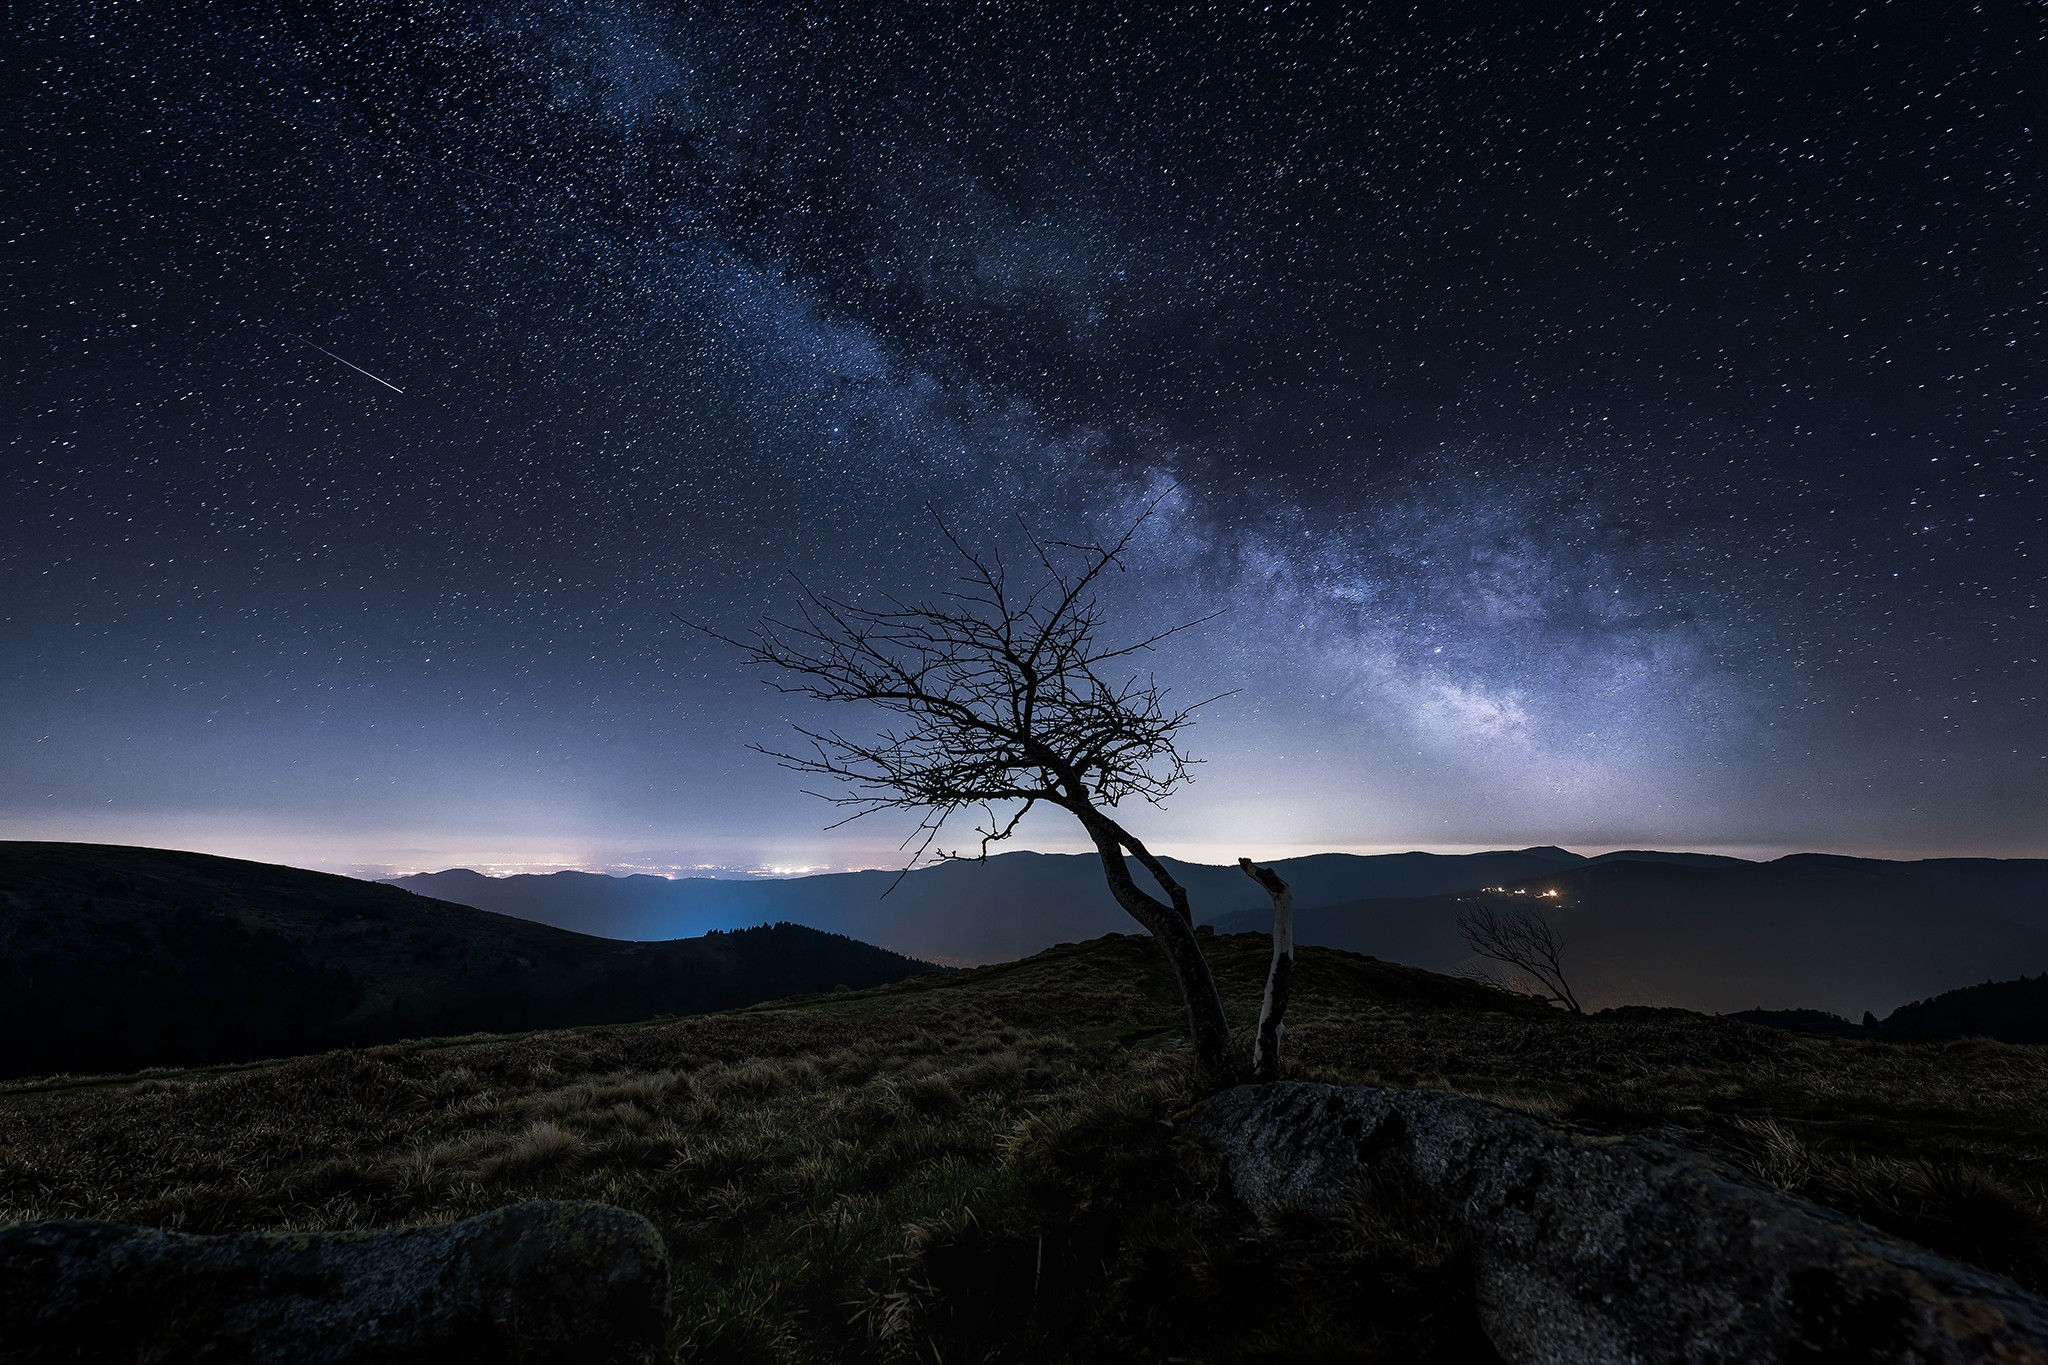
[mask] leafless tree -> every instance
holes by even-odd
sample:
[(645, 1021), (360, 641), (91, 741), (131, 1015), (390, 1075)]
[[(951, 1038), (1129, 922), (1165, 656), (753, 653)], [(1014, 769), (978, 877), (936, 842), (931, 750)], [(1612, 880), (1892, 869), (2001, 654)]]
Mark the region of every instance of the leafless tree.
[(1457, 927), (1474, 954), (1498, 967), (1473, 966), (1465, 972), (1469, 977), (1506, 989), (1535, 994), (1574, 1013), (1584, 1013), (1565, 976), (1561, 961), (1565, 941), (1540, 910), (1522, 905), (1502, 912), (1482, 902), (1466, 906), (1457, 915)]
[[(835, 791), (815, 793), (849, 811), (844, 821), (896, 809), (919, 811), (911, 867), (924, 859), (950, 817), (977, 812), (974, 851), (935, 856), (983, 858), (1037, 806), (1057, 807), (1075, 817), (1093, 844), (1112, 896), (1162, 946), (1184, 999), (1198, 1066), (1207, 1084), (1233, 1083), (1247, 1072), (1194, 930), (1187, 891), (1123, 820), (1122, 809), (1134, 798), (1157, 805), (1189, 778), (1191, 761), (1178, 745), (1199, 704), (1178, 707), (1138, 660), (1164, 640), (1202, 622), (1193, 620), (1125, 643), (1107, 643), (1097, 590), (1105, 574), (1119, 569), (1148, 509), (1110, 543), (1044, 540), (1024, 529), (1029, 551), (1023, 574), (1013, 575), (999, 554), (972, 551), (940, 520), (939, 531), (964, 566), (956, 586), (931, 600), (861, 605), (801, 586), (797, 610), (787, 619), (767, 619), (738, 640), (698, 626), (771, 671), (771, 685), (803, 698), (876, 707), (891, 719), (872, 735), (796, 726), (805, 743), (788, 752), (754, 745), (792, 771), (833, 780)], [(1261, 1029), (1261, 1070), (1276, 1076), (1284, 978), (1276, 1002), (1271, 987)]]

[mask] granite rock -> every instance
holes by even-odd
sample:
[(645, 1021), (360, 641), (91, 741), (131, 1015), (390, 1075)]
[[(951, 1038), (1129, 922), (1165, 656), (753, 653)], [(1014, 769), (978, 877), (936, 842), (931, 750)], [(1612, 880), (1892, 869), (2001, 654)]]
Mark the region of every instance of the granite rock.
[(1735, 1362), (2048, 1362), (2048, 1303), (2005, 1280), (1932, 1254), (1823, 1207), (1773, 1191), (1702, 1155), (1658, 1141), (1593, 1133), (1448, 1093), (1286, 1082), (1232, 1089), (1209, 1100), (1185, 1126), (1220, 1156), (1239, 1198), (1264, 1218), (1289, 1206), (1328, 1213), (1376, 1188), (1414, 1192), (1420, 1216), (1458, 1239), (1468, 1251), (1482, 1327), (1503, 1359), (1515, 1365), (1731, 1365)]

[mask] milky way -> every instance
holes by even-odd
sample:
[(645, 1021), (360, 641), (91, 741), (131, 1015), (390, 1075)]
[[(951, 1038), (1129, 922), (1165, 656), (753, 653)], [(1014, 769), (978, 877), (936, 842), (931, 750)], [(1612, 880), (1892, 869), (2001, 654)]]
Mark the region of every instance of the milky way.
[(1193, 734), (1199, 780), (1143, 826), (1186, 854), (1537, 843), (2048, 855), (2048, 728), (2041, 723), (2042, 336), (2040, 14), (1989, 7), (1607, 9), (1542, 19), (1525, 7), (943, 7), (403, 4), (278, 17), (251, 6), (46, 6), (19, 20), (9, 112), (12, 426), (0, 527), (0, 835), (175, 844), (323, 866), (875, 864), (903, 831), (818, 832), (826, 814), (747, 748), (796, 713), (670, 613), (734, 628), (789, 601), (791, 574), (840, 593), (928, 592), (947, 578), (926, 504), (975, 536), (1104, 533), (1164, 496), (1113, 596), (1132, 631), (1222, 608), (1155, 662), (1182, 696), (1227, 692)]

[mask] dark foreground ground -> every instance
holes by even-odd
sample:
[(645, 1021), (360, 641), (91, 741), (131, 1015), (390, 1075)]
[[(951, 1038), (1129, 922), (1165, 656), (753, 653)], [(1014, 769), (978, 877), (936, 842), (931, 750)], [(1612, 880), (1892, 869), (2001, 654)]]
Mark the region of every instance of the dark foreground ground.
[[(987, 969), (703, 1017), (525, 1035), (409, 1043), (238, 1068), (0, 1086), (0, 1218), (86, 1216), (207, 1231), (435, 1222), (534, 1197), (597, 1199), (641, 1211), (664, 1230), (676, 1261), (675, 1358), (714, 1361), (1052, 1359), (1485, 1361), (1461, 1288), (1460, 1249), (1405, 1225), (1397, 1198), (1345, 1224), (1253, 1231), (1170, 1124), (1192, 1099), (1168, 981), (1148, 940), (1114, 937)], [(1675, 1011), (1621, 1010), (1578, 1019), (1468, 984), (1335, 951), (1304, 950), (1289, 1034), (1291, 1072), (1306, 1078), (1448, 1088), (1547, 1116), (1679, 1141), (2038, 1290), (2048, 1288), (2048, 1051), (1981, 1041), (1915, 1045), (1808, 1036)], [(1214, 940), (1214, 959), (1238, 1018), (1252, 1017), (1268, 944), (1247, 935)]]

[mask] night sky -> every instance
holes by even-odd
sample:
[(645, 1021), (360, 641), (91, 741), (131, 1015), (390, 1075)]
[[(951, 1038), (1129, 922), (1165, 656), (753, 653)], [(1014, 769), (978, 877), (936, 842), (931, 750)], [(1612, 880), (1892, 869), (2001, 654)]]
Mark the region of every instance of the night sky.
[[(1158, 849), (1214, 861), (1324, 849), (1560, 845), (2048, 856), (2043, 484), (2042, 8), (2017, 4), (1565, 6), (716, 5), (402, 2), (382, 5), (32, 5), (9, 20), (5, 496), (0, 502), (0, 836), (145, 842), (332, 868), (872, 866), (889, 862), (909, 822), (820, 833), (832, 814), (746, 743), (779, 741), (797, 710), (671, 612), (733, 630), (792, 601), (791, 574), (843, 595), (928, 592), (948, 578), (925, 503), (977, 541), (1012, 537), (1019, 512), (1053, 535), (1100, 535), (1165, 493), (1111, 599), (1131, 634), (1223, 609), (1153, 661), (1180, 698), (1231, 690), (1189, 735), (1203, 767), (1167, 809), (1130, 817)], [(1049, 817), (1022, 844), (1080, 846)]]

